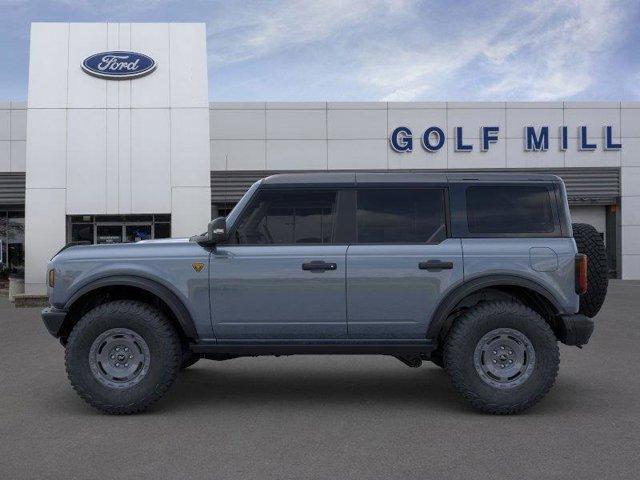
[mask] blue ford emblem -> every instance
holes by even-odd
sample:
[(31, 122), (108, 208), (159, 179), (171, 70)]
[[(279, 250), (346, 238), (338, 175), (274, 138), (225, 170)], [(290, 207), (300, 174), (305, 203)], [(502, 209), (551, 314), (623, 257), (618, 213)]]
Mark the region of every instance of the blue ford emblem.
[(94, 54), (88, 57), (82, 62), (82, 67), (85, 72), (94, 76), (107, 79), (130, 79), (140, 77), (152, 72), (156, 67), (156, 63), (153, 59), (146, 55), (134, 52), (122, 51), (112, 51)]

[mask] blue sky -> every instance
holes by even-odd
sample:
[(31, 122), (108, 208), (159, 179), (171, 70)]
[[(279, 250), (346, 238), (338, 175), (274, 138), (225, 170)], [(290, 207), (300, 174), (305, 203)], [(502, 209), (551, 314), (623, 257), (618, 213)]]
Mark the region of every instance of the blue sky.
[(129, 2), (117, 0), (56, 0), (50, 1), (0, 0), (0, 99), (26, 100), (28, 65), (29, 22), (36, 21), (201, 21), (207, 23), (210, 94), (211, 101), (349, 101), (394, 100), (398, 101), (537, 100), (640, 100), (640, 4), (637, 0), (505, 1), (318, 0), (314, 1), (197, 1), (141, 0)]

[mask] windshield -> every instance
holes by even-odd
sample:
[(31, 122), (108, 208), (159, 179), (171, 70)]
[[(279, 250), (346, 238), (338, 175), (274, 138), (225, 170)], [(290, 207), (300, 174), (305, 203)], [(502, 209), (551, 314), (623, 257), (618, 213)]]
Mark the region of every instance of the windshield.
[(230, 231), (231, 227), (233, 226), (239, 215), (260, 185), (261, 181), (262, 180), (258, 180), (251, 186), (227, 216), (226, 219), (227, 230)]

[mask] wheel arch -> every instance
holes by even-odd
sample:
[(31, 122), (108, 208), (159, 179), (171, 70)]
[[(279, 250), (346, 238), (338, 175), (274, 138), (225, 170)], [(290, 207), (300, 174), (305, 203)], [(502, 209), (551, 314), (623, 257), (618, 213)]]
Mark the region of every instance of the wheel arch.
[(159, 307), (166, 312), (183, 338), (197, 339), (197, 332), (191, 314), (182, 301), (170, 289), (156, 281), (143, 277), (132, 275), (113, 275), (94, 280), (77, 289), (64, 305), (64, 309), (68, 312), (62, 327), (62, 338), (66, 337), (79, 318), (89, 309), (105, 301), (108, 297), (119, 298), (141, 299), (148, 302), (153, 301), (157, 302)]
[(485, 292), (500, 292), (504, 295), (514, 297), (533, 307), (550, 325), (555, 332), (554, 318), (561, 310), (561, 304), (551, 291), (539, 283), (530, 279), (514, 275), (489, 275), (470, 280), (455, 287), (442, 299), (435, 311), (427, 331), (427, 338), (437, 340), (445, 334), (451, 326), (456, 309), (466, 300), (474, 296), (478, 297)]

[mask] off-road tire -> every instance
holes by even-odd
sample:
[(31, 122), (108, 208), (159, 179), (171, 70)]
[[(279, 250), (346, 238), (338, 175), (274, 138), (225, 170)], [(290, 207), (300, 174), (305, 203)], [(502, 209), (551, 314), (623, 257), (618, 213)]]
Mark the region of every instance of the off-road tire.
[[(450, 378), (453, 385), (473, 407), (483, 412), (494, 414), (511, 414), (523, 411), (537, 403), (546, 395), (554, 383), (559, 367), (559, 351), (555, 335), (543, 318), (534, 311), (517, 302), (495, 301), (480, 304), (470, 309), (458, 318), (446, 338), (444, 349), (444, 367)], [(484, 382), (477, 370), (474, 361), (474, 353), (478, 344), (485, 335), (493, 330), (506, 328), (515, 330), (525, 335), (535, 353), (535, 361), (529, 377), (520, 385), (505, 389), (501, 389)]]
[(439, 349), (432, 352), (429, 359), (434, 365), (440, 368), (444, 368), (443, 357), (442, 351)]
[[(130, 414), (140, 412), (145, 410), (164, 395), (175, 379), (182, 360), (180, 342), (177, 332), (161, 311), (143, 302), (127, 300), (118, 300), (99, 305), (84, 315), (73, 328), (66, 346), (65, 361), (67, 373), (72, 386), (83, 400), (95, 408), (110, 414)], [(89, 358), (92, 345), (98, 337), (111, 329), (126, 328), (140, 336), (148, 346), (149, 352), (148, 370), (138, 383), (130, 387), (117, 389), (104, 386), (92, 372)]]
[(587, 292), (580, 296), (580, 307), (579, 312), (589, 317), (593, 317), (598, 313), (604, 302), (606, 296), (608, 285), (608, 265), (606, 251), (603, 241), (600, 235), (593, 226), (587, 224), (577, 223), (572, 224), (573, 232), (573, 236), (577, 246), (578, 252), (587, 255), (588, 259), (587, 268)]

